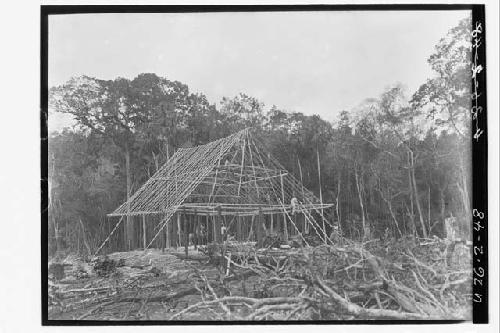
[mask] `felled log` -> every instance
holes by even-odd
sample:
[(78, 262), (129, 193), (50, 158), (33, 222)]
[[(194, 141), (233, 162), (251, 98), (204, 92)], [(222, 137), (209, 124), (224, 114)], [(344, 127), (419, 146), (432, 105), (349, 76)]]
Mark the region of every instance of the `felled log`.
[(424, 315), (417, 313), (401, 312), (393, 310), (383, 309), (372, 309), (364, 308), (347, 300), (334, 291), (334, 290), (327, 286), (321, 278), (315, 277), (315, 282), (319, 287), (325, 293), (335, 302), (341, 306), (346, 311), (350, 314), (361, 317), (379, 319), (389, 319), (412, 320), (425, 320), (440, 319), (430, 315)]
[(198, 293), (198, 289), (194, 287), (190, 287), (176, 292), (170, 292), (168, 293), (160, 292), (155, 295), (150, 297), (145, 296), (139, 296), (139, 295), (132, 297), (122, 297), (119, 302), (132, 302), (143, 301), (147, 299), (150, 302), (166, 302), (174, 300), (190, 295), (196, 294)]

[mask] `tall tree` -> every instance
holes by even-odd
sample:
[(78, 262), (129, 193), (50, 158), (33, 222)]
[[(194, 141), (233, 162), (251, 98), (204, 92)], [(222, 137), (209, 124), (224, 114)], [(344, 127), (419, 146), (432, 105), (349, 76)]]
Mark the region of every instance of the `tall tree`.
[(450, 132), (455, 132), (464, 138), (468, 139), (470, 130), (471, 78), (471, 16), (463, 19), (442, 38), (435, 47), (435, 51), (427, 60), (436, 75), (421, 86), (413, 96), (411, 102), (416, 107), (422, 108), (428, 112), (430, 118), (435, 119), (435, 124)]
[(471, 38), (471, 16), (461, 20), (457, 26), (449, 30), (446, 36), (439, 41), (435, 48), (435, 52), (429, 57), (428, 62), (436, 74), (434, 78), (427, 80), (412, 97), (411, 103), (415, 107), (429, 112), (429, 117), (435, 119), (436, 126), (435, 131), (441, 132), (445, 131), (449, 133), (458, 135), (458, 139), (454, 140), (455, 144), (454, 150), (458, 155), (458, 168), (460, 172), (455, 185), (459, 191), (466, 216), (471, 216), (471, 199), (469, 194), (471, 190), (471, 144), (470, 140), (471, 130), (471, 95), (472, 91), (471, 82), (472, 47)]
[[(150, 155), (158, 167), (158, 152), (164, 161), (170, 155), (162, 149), (173, 145), (174, 147), (187, 140), (196, 140), (197, 133), (204, 133), (200, 128), (193, 127), (193, 119), (213, 113), (214, 107), (209, 105), (204, 96), (190, 94), (187, 86), (177, 81), (170, 81), (152, 74), (141, 74), (132, 81), (121, 78), (111, 81), (106, 81), (84, 76), (72, 79), (66, 83), (50, 90), (49, 106), (58, 112), (68, 113), (73, 115), (82, 129), (90, 133), (97, 134), (109, 140), (121, 151), (125, 166), (127, 202), (130, 197), (133, 184), (141, 182), (148, 174), (144, 172), (132, 172), (132, 169), (141, 169), (145, 156), (148, 163)], [(130, 248), (134, 244), (132, 219), (127, 215), (127, 243)], [(197, 120), (198, 126), (206, 122)]]

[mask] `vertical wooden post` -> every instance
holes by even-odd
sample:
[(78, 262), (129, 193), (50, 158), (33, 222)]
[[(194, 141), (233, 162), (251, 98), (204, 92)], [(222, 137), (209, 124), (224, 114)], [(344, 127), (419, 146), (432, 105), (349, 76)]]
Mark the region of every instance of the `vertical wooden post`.
[(166, 248), (170, 248), (171, 246), (171, 237), (170, 232), (172, 221), (172, 220), (174, 216), (173, 215), (167, 223), (165, 227), (166, 243)]
[(199, 228), (198, 227), (198, 217), (196, 209), (194, 210), (193, 223), (192, 231), (194, 238), (193, 236), (194, 249), (197, 249), (198, 241)]
[(272, 235), (274, 232), (274, 214), (271, 213), (270, 216), (271, 221), (270, 222), (270, 231)]
[(298, 215), (299, 214), (295, 213), (293, 215), (293, 222), (295, 226), (293, 229), (292, 227), (293, 235), (295, 235), (297, 231), (298, 230), (294, 229), (299, 227), (298, 222)]
[(308, 230), (307, 229), (307, 224), (306, 220), (305, 215), (303, 212), (301, 215), (300, 213), (302, 224), (302, 232), (303, 234), (307, 234)]
[(177, 211), (173, 217), (172, 216), (172, 221), (170, 233), (171, 245), (172, 247), (177, 248), (177, 233), (178, 217), (179, 213)]
[(216, 221), (217, 217), (216, 215), (212, 215), (211, 217), (212, 227), (212, 237), (211, 239), (214, 244), (216, 243)]
[(175, 212), (171, 217), (169, 223), (167, 230), (168, 230), (168, 237), (169, 247), (173, 247), (174, 245), (174, 243), (172, 237), (173, 232), (174, 228), (174, 222), (176, 218)]
[(185, 208), (184, 210), (183, 216), (184, 234), (184, 244), (186, 259), (188, 256), (189, 237), (189, 231), (188, 226), (189, 228), (189, 221), (188, 217), (185, 212)]
[(218, 244), (221, 243), (221, 238), (222, 240), (221, 233), (221, 221), (222, 217), (221, 212), (221, 206), (218, 206), (217, 209), (217, 215), (215, 221), (215, 234), (214, 238), (216, 243)]
[(182, 236), (182, 231), (181, 226), (182, 228), (181, 221), (181, 214), (180, 211), (177, 215), (177, 229), (176, 244), (177, 242), (178, 246), (181, 246)]
[(242, 229), (242, 225), (241, 216), (238, 215), (236, 218), (237, 218), (237, 237), (236, 237), (238, 241), (242, 241), (243, 240)]
[(202, 224), (204, 225), (203, 242), (204, 245), (208, 245), (209, 244), (210, 234), (210, 213), (207, 213), (202, 219)]
[(126, 223), (121, 223), (122, 227), (120, 227), (120, 231), (123, 232), (123, 241), (124, 247), (122, 248), (120, 245), (120, 249), (123, 249), (125, 252), (127, 248), (128, 237), (127, 234), (127, 227)]
[(211, 224), (211, 220), (212, 218), (210, 213), (207, 213), (205, 220), (205, 227), (206, 236), (205, 234), (206, 240), (206, 245), (208, 245), (210, 243), (211, 239), (212, 228)]
[(248, 216), (247, 218), (246, 216), (247, 223), (246, 221), (247, 225), (246, 227), (247, 231), (246, 239), (254, 239), (251, 237), (255, 236), (252, 234), (254, 233), (253, 228), (254, 220), (254, 216)]
[(206, 215), (205, 224), (206, 229), (205, 227), (206, 236), (205, 234), (206, 239), (205, 240), (205, 244), (207, 245), (209, 244), (210, 234), (210, 215), (209, 213)]
[(277, 214), (275, 220), (276, 224), (275, 222), (275, 233), (279, 235), (281, 234), (281, 227), (280, 220), (280, 216), (281, 215)]
[(136, 249), (141, 247), (140, 232), (141, 227), (140, 223), (141, 219), (140, 215), (133, 219), (134, 224), (133, 233), (133, 240), (132, 245), (133, 243), (133, 249)]
[[(286, 213), (287, 212), (283, 211), (283, 223), (284, 239), (287, 243), (288, 239), (288, 233), (287, 222)], [(282, 198), (282, 209), (284, 210), (286, 209), (285, 204), (284, 188), (283, 179), (283, 175), (281, 172), (280, 175), (281, 186)]]
[(142, 221), (143, 237), (143, 249), (146, 250), (147, 243), (146, 242), (146, 216), (144, 215), (142, 215)]
[(262, 214), (262, 209), (263, 208), (259, 207), (259, 212), (257, 218), (256, 229), (257, 243), (257, 247), (260, 248), (263, 246), (263, 222), (264, 222)]
[(245, 218), (244, 216), (240, 216), (240, 222), (242, 226), (242, 241), (246, 241), (248, 237), (248, 224), (247, 226)]
[[(163, 226), (161, 234), (162, 244), (162, 251), (164, 254), (166, 246), (167, 242), (167, 234), (166, 230), (163, 230), (167, 227), (168, 223), (167, 221), (167, 224), (164, 226)], [(159, 217), (160, 225), (164, 222), (161, 218), (160, 218)]]

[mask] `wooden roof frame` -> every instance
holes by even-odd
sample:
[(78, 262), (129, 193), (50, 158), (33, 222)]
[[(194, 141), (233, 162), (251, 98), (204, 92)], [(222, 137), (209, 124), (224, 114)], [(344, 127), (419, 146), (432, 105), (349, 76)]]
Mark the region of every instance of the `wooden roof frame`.
[(186, 214), (212, 215), (221, 210), (223, 215), (236, 215), (245, 216), (258, 213), (259, 207), (263, 214), (281, 213), (291, 210), (291, 199), (296, 198), (300, 205), (298, 210), (318, 211), (332, 206), (334, 204), (324, 204), (265, 150), (262, 144), (253, 137), (249, 127), (230, 136), (197, 147), (180, 149), (144, 184), (125, 202), (107, 216), (123, 216), (152, 215), (156, 214), (169, 215), (181, 209)]

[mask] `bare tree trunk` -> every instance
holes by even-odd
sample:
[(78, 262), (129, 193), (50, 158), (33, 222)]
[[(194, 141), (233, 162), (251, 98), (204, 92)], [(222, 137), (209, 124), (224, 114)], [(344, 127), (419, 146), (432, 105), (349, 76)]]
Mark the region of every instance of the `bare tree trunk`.
[[(403, 212), (402, 217), (403, 223), (404, 234), (407, 235), (408, 233), (407, 222), (405, 218), (405, 214)], [(404, 211), (405, 208), (407, 210), (406, 202), (405, 204), (403, 201), (403, 205), (402, 203), (404, 209), (402, 210)]]
[(130, 204), (131, 186), (130, 163), (130, 154), (127, 148), (125, 152), (126, 172), (126, 180), (127, 202), (127, 207), (126, 230), (126, 248), (130, 251), (133, 243), (133, 221), (130, 215)]
[(428, 222), (429, 232), (431, 232), (431, 224), (432, 226), (431, 219), (431, 189), (429, 184), (428, 187)]
[[(464, 213), (466, 217), (465, 221), (469, 221), (472, 215), (471, 208), (471, 203), (469, 195), (469, 189), (466, 170), (464, 166), (463, 160), (461, 158), (461, 175), (460, 180), (461, 181), (457, 182), (457, 186), (460, 192), (464, 209)], [(468, 233), (470, 230), (470, 224), (467, 224), (466, 226)], [(463, 219), (458, 219), (461, 220)]]
[[(288, 241), (289, 233), (288, 235), (287, 220), (285, 211), (283, 211), (283, 222), (284, 240), (287, 241)], [(285, 207), (285, 196), (284, 191), (283, 174), (280, 174), (281, 189), (282, 199), (282, 206)], [(252, 221), (252, 226), (253, 224), (253, 219)]]
[(391, 216), (395, 225), (395, 226), (398, 231), (400, 236), (402, 237), (402, 233), (400, 229), (396, 218), (394, 212), (392, 208), (392, 198), (386, 198), (383, 193), (382, 190), (378, 190), (382, 199), (387, 205)]
[(60, 249), (61, 251), (60, 243), (59, 228), (57, 223), (55, 217), (53, 217), (52, 220), (54, 230), (55, 242), (55, 253), (58, 253)]
[[(304, 192), (303, 177), (302, 170), (299, 158), (297, 155), (297, 160), (299, 169), (301, 186), (302, 192), (302, 198), (304, 199), (305, 197)], [(308, 225), (308, 223), (305, 223), (304, 228), (304, 232), (307, 234), (309, 230)], [(271, 214), (271, 233), (273, 230), (273, 214)]]
[(427, 228), (426, 228), (422, 210), (420, 201), (418, 193), (418, 190), (415, 177), (415, 173), (414, 160), (413, 153), (411, 150), (410, 154), (411, 158), (410, 157), (411, 165), (410, 169), (411, 171), (411, 179), (413, 184), (413, 188), (415, 193), (415, 200), (417, 208), (417, 210), (419, 214), (419, 219), (421, 226), (423, 235), (426, 239), (428, 237)]
[(59, 227), (56, 217), (56, 211), (57, 207), (56, 204), (57, 196), (54, 192), (53, 185), (55, 174), (55, 157), (53, 153), (51, 156), (51, 171), (49, 175), (48, 184), (48, 216), (50, 221), (51, 221), (54, 232), (55, 250), (56, 254), (61, 248), (60, 246)]
[[(152, 154), (152, 155), (155, 166), (155, 172), (158, 171), (159, 168), (158, 157), (153, 151)], [(148, 170), (149, 172), (149, 167)]]
[(371, 237), (370, 233), (370, 229), (366, 222), (364, 210), (364, 206), (361, 191), (359, 178), (358, 171), (356, 165), (354, 169), (355, 173), (355, 178), (358, 195), (360, 205), (361, 209), (362, 222), (363, 230), (363, 239), (369, 238)]
[(392, 208), (392, 204), (390, 200), (386, 202), (388, 203), (387, 204), (390, 212), (390, 214), (398, 231), (400, 236), (402, 237), (402, 233), (400, 229), (396, 218)]
[(446, 204), (445, 189), (443, 188), (439, 188), (439, 200), (441, 208), (440, 217), (441, 215), (441, 221), (445, 222), (444, 221), (445, 217), (446, 219)]
[(412, 181), (411, 176), (411, 167), (410, 158), (410, 154), (409, 151), (407, 155), (408, 165), (408, 181), (410, 193), (410, 208), (409, 215), (411, 227), (411, 230), (412, 234), (415, 234), (415, 230), (414, 209), (414, 203), (413, 196), (414, 194)]
[(92, 254), (91, 248), (90, 247), (87, 241), (86, 233), (84, 225), (81, 219), (79, 219), (80, 224), (82, 229), (83, 239), (84, 244), (87, 250), (88, 255), (91, 256)]
[[(323, 203), (322, 191), (321, 176), (320, 158), (319, 156), (319, 150), (317, 147), (317, 158), (318, 174), (319, 190), (320, 200), (321, 206)], [(322, 206), (320, 212), (321, 212), (322, 222), (323, 231), (326, 235), (326, 233), (324, 218), (324, 212)]]
[(340, 198), (341, 179), (341, 174), (339, 171), (338, 176), (337, 190), (336, 201), (336, 210), (337, 218), (339, 226), (340, 233), (342, 234), (342, 226), (340, 212), (340, 202), (339, 204)]

